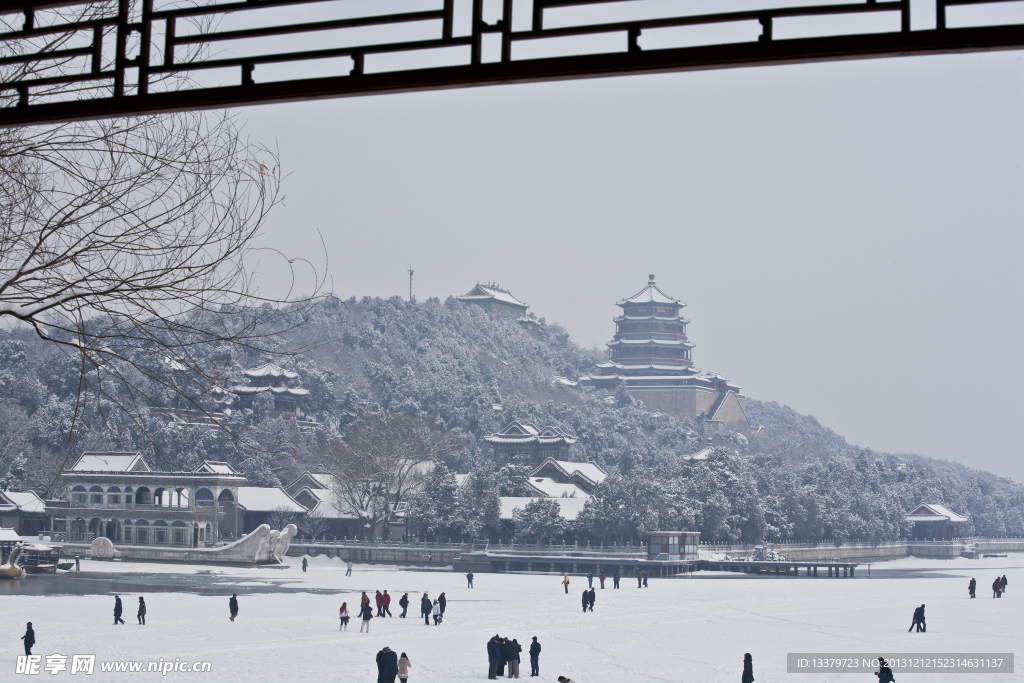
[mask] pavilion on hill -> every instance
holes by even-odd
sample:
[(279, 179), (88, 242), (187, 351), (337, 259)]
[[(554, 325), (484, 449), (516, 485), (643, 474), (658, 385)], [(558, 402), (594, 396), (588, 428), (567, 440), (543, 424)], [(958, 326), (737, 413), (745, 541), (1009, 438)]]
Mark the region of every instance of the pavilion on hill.
[(621, 386), (634, 398), (644, 403), (648, 410), (692, 418), (703, 415), (713, 424), (721, 428), (744, 430), (749, 428), (744, 397), (740, 392), (740, 387), (717, 373), (702, 374), (693, 364), (691, 354), (694, 345), (688, 340), (686, 328), (689, 321), (680, 314), (685, 304), (665, 293), (656, 284), (654, 275), (650, 275), (648, 284), (634, 295), (616, 303), (623, 311), (615, 320), (617, 333), (609, 343), (610, 357), (608, 361), (598, 364), (594, 373), (581, 379), (581, 385), (599, 389), (614, 390)]
[(492, 446), (498, 462), (536, 464), (550, 458), (557, 460), (567, 460), (569, 447), (578, 442), (577, 438), (555, 427), (551, 426), (539, 429), (530, 424), (513, 421), (499, 432), (485, 436), (484, 441)]
[(244, 404), (250, 403), (254, 397), (262, 393), (269, 392), (274, 396), (274, 412), (269, 416), (290, 419), (304, 419), (303, 401), (309, 392), (298, 386), (298, 373), (284, 369), (272, 363), (269, 363), (258, 367), (249, 369), (242, 372), (249, 384), (231, 386), (229, 392), (239, 397)]

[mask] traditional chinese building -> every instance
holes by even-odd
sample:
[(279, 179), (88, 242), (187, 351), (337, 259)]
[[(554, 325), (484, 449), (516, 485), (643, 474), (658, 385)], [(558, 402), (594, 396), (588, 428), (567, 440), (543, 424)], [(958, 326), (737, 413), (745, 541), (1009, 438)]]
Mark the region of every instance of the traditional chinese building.
[(579, 440), (555, 427), (548, 426), (540, 430), (530, 424), (513, 421), (499, 432), (485, 436), (484, 441), (492, 446), (497, 461), (508, 463), (537, 464), (548, 458), (555, 460), (567, 460), (569, 447)]
[(616, 303), (623, 311), (615, 320), (616, 334), (608, 344), (610, 355), (609, 361), (598, 364), (594, 373), (581, 379), (581, 385), (614, 391), (622, 385), (631, 397), (643, 402), (648, 410), (692, 418), (703, 415), (713, 424), (721, 428), (744, 430), (750, 427), (746, 415), (745, 397), (740, 392), (740, 387), (717, 373), (702, 373), (694, 366), (691, 355), (694, 345), (687, 336), (688, 320), (680, 314), (685, 304), (665, 293), (656, 284), (654, 275), (650, 275), (648, 284), (634, 295)]
[(160, 546), (194, 548), (210, 547), (221, 541), (232, 541), (259, 525), (269, 513), (283, 509), (289, 512), (302, 513), (306, 511), (279, 487), (263, 488), (245, 486), (246, 478), (225, 462), (205, 461), (195, 471), (171, 472), (151, 470), (139, 453), (84, 453), (72, 467), (60, 475), (68, 491), (67, 501), (47, 501), (46, 514), (52, 519), (54, 532), (63, 533), (67, 542), (88, 542), (103, 536), (118, 546)]
[(457, 297), (459, 301), (478, 305), (493, 314), (504, 313), (516, 317), (525, 316), (529, 306), (515, 297), (507, 290), (494, 283), (482, 284), (478, 282), (475, 287), (463, 296)]
[(906, 515), (904, 520), (913, 525), (909, 534), (912, 540), (949, 541), (962, 537), (961, 526), (967, 522), (967, 518), (953, 512), (941, 505), (934, 504), (922, 504)]
[(270, 417), (281, 417), (287, 419), (304, 419), (303, 402), (309, 392), (298, 385), (298, 373), (284, 369), (272, 363), (243, 371), (248, 384), (231, 386), (229, 391), (239, 397), (243, 405), (251, 402), (256, 395), (269, 392), (274, 397), (274, 412), (270, 413)]

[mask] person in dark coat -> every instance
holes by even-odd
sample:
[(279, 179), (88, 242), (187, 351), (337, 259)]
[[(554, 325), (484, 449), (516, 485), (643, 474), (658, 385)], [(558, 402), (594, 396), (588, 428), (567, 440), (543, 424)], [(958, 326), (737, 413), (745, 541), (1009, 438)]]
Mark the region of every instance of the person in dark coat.
[(539, 676), (539, 656), (541, 652), (541, 646), (536, 636), (534, 636), (529, 650), (531, 666), (531, 677), (535, 677)]
[(582, 608), (583, 612), (586, 612), (589, 604), (589, 591), (585, 589), (582, 592)]
[(592, 587), (593, 583), (593, 573), (592, 571), (588, 571), (587, 576), (588, 584), (588, 588)]
[(970, 598), (973, 599), (976, 597), (976, 579), (972, 577), (969, 583), (968, 589)]
[(497, 676), (497, 669), (500, 656), (500, 647), (498, 644), (499, 636), (495, 635), (487, 644), (488, 662), (489, 666), (488, 679), (494, 680)]
[(233, 594), (229, 601), (230, 621), (234, 621), (237, 616), (239, 609), (237, 598), (237, 594)]
[(509, 640), (507, 638), (504, 647), (504, 652), (508, 665), (508, 678), (519, 678), (519, 670), (520, 654), (522, 650), (516, 639)]
[(402, 597), (399, 602), (400, 607), (402, 607), (402, 613), (400, 614), (400, 618), (406, 618), (408, 607), (410, 603), (408, 593), (404, 593)]
[(445, 594), (443, 591), (439, 596), (437, 600), (440, 610), (440, 614), (443, 618), (446, 608), (446, 599)]
[(912, 625), (908, 631), (908, 632), (913, 631), (916, 626), (917, 632), (921, 632), (925, 631), (924, 605), (922, 605), (914, 610)]
[(879, 683), (894, 683), (895, 680), (891, 669), (883, 658), (879, 656), (879, 671), (874, 674), (879, 678)]
[(302, 563), (301, 565), (303, 573), (307, 571), (308, 562), (306, 557), (303, 557)]
[(472, 571), (470, 571), (466, 576), (468, 583), (468, 588), (471, 588), (470, 589), (474, 588), (473, 583), (474, 575)]
[(1001, 598), (1001, 577), (997, 576), (996, 580), (992, 583), (993, 594), (993, 598)]
[(746, 653), (744, 656), (742, 678), (741, 683), (753, 683), (754, 677), (752, 667), (752, 658), (750, 653)]
[(375, 659), (378, 672), (377, 683), (384, 683), (384, 658), (387, 647), (377, 652)]
[(368, 601), (362, 605), (360, 612), (360, 617), (362, 621), (360, 629), (360, 633), (364, 632), (369, 633), (370, 625), (370, 620), (374, 617), (372, 608)]
[(619, 567), (616, 567), (615, 571), (613, 575), (613, 589), (620, 589), (620, 584), (619, 586), (621, 575), (621, 571)]
[(593, 612), (593, 608), (595, 603), (596, 597), (596, 592), (594, 588), (591, 588), (588, 593), (588, 603), (589, 611)]
[(432, 609), (432, 604), (426, 592), (421, 599), (421, 613), (424, 618), (425, 625), (430, 625), (429, 619)]
[(385, 589), (382, 597), (383, 611), (382, 617), (384, 615), (391, 617), (393, 617), (393, 615), (390, 611), (391, 596), (388, 593)]
[(497, 672), (497, 677), (504, 677), (507, 660), (505, 653), (505, 646), (506, 638), (499, 637), (497, 641), (499, 648), (499, 658)]
[(24, 642), (24, 648), (26, 657), (32, 654), (31, 650), (35, 643), (35, 635), (31, 622), (28, 621), (25, 634), (21, 638)]
[(139, 604), (137, 614), (138, 623), (141, 625), (145, 625), (145, 620), (147, 609), (143, 596), (139, 596)]
[(119, 596), (115, 594), (114, 615), (114, 625), (117, 625), (119, 623), (123, 625), (126, 622), (121, 618), (123, 611), (123, 607), (122, 602)]
[(648, 571), (644, 571), (642, 576), (643, 582), (643, 587), (648, 587), (648, 581), (649, 573)]
[(1005, 592), (1006, 591), (1007, 583), (1007, 578), (1004, 574), (1000, 579), (1001, 587), (1001, 592)]
[(381, 683), (394, 683), (398, 673), (398, 657), (396, 652), (387, 647), (382, 650), (383, 656), (380, 663), (381, 671)]

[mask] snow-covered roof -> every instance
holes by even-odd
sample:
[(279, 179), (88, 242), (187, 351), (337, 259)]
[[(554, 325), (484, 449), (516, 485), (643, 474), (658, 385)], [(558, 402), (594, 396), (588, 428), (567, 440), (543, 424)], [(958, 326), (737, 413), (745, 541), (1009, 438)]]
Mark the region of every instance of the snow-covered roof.
[(465, 295), (456, 298), (464, 302), (479, 302), (493, 300), (497, 301), (501, 303), (526, 310), (529, 305), (521, 301), (516, 298), (508, 291), (495, 284), (482, 284), (478, 283), (472, 290)]
[(527, 497), (500, 497), (500, 519), (505, 520), (512, 520), (514, 511), (523, 509), (531, 502), (538, 500), (552, 500), (559, 504), (560, 510), (560, 516), (567, 521), (575, 521), (585, 506), (587, 498), (549, 498)]
[(86, 472), (143, 472), (151, 471), (142, 458), (140, 453), (83, 453), (80, 459), (72, 466), (71, 471)]
[(906, 515), (906, 521), (911, 522), (934, 522), (947, 521), (953, 523), (966, 523), (968, 519), (951, 511), (939, 504), (922, 504)]
[(694, 347), (694, 345), (685, 339), (662, 339), (650, 337), (643, 339), (619, 339), (610, 341), (606, 345), (610, 347), (618, 345), (628, 345), (651, 344), (674, 346), (682, 345), (687, 346)]
[(11, 542), (19, 542), (23, 540), (17, 532), (11, 528), (0, 528), (0, 542), (10, 543)]
[(303, 513), (308, 510), (292, 498), (280, 487), (251, 487), (245, 486), (238, 488), (238, 505), (251, 512), (268, 512), (280, 510), (291, 512)]
[(590, 496), (585, 491), (574, 484), (570, 483), (560, 483), (549, 477), (532, 477), (528, 479), (529, 485), (542, 495), (549, 498), (576, 497), (589, 498)]
[(565, 479), (570, 479), (575, 475), (581, 476), (593, 484), (600, 484), (607, 477), (607, 473), (599, 466), (592, 462), (579, 462), (559, 461), (552, 458), (548, 458), (537, 466), (531, 473), (531, 479), (543, 476), (545, 470), (552, 468)]
[(514, 421), (496, 434), (488, 435), (484, 437), (485, 442), (496, 444), (553, 444), (563, 442), (570, 445), (577, 443), (578, 439), (553, 426), (548, 426), (540, 430), (530, 424)]
[(666, 294), (656, 286), (654, 275), (649, 275), (649, 281), (645, 287), (634, 295), (625, 299), (619, 301), (615, 305), (624, 306), (629, 304), (654, 303), (684, 306), (680, 301)]
[(3, 497), (9, 500), (19, 509), (24, 512), (33, 513), (43, 513), (45, 510), (45, 503), (38, 495), (31, 491), (25, 492), (2, 491)]
[(222, 474), (230, 474), (232, 475), (239, 474), (230, 464), (220, 461), (204, 461), (196, 470), (196, 472), (200, 472)]
[(341, 500), (332, 492), (322, 492), (322, 498), (318, 504), (311, 510), (310, 514), (314, 516), (322, 517), (326, 519), (357, 519), (360, 517), (355, 510), (345, 502)]
[(265, 377), (293, 379), (298, 377), (298, 373), (293, 371), (286, 370), (272, 363), (268, 363), (258, 367), (246, 370), (242, 373), (248, 377), (256, 379)]

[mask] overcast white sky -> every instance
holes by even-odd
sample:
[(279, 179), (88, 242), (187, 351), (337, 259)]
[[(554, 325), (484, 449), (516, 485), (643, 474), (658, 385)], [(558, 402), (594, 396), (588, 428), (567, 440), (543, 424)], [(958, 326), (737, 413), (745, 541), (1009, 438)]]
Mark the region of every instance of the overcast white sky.
[(664, 291), (686, 302), (696, 366), (732, 377), (753, 398), (778, 401), (815, 417), (860, 446), (949, 458), (1024, 481), (1023, 367), (1024, 241), (1024, 52), (1004, 52), (621, 78), (276, 105), (242, 110), (252, 137), (280, 146), (288, 200), (271, 218), (265, 241), (294, 255), (318, 257), (320, 230), (327, 244), (333, 288), (342, 297), (407, 295), (410, 262), (416, 297), (462, 295), (479, 280), (497, 280), (549, 321), (561, 322), (581, 345), (603, 345), (613, 334), (614, 301), (635, 293), (653, 272)]

